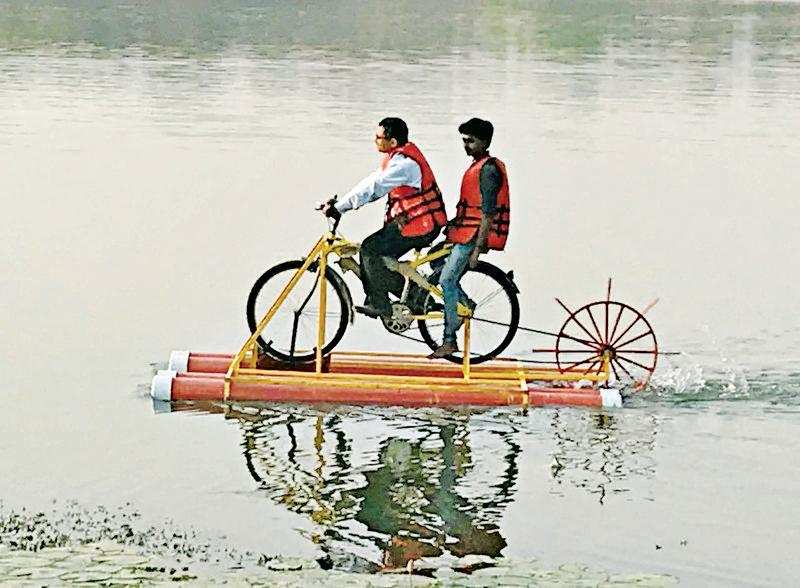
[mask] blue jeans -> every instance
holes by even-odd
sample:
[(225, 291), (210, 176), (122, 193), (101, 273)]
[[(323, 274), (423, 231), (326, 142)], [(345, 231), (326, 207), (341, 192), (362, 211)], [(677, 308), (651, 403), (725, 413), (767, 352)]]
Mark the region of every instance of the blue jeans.
[(443, 290), (444, 306), (444, 333), (443, 342), (456, 343), (456, 333), (461, 324), (457, 311), (458, 301), (465, 302), (469, 299), (460, 285), (460, 281), (467, 267), (470, 255), (474, 248), (474, 244), (455, 244), (448, 257), (443, 268), (439, 282)]

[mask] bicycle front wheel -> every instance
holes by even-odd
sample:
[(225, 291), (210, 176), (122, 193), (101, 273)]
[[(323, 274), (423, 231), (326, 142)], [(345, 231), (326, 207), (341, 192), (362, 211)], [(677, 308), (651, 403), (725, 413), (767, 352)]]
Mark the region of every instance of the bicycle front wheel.
[[(317, 339), (320, 310), (320, 282), (316, 263), (306, 271), (278, 309), (257, 340), (260, 347), (266, 354), (278, 360), (288, 362), (304, 362), (313, 361), (316, 355)], [(265, 272), (254, 284), (248, 297), (246, 311), (248, 325), (252, 333), (294, 275), (303, 265), (303, 260), (293, 260), (276, 265)], [(329, 266), (326, 271), (325, 341), (322, 350), (323, 355), (328, 354), (341, 340), (349, 323), (351, 309), (349, 292), (343, 278)]]
[[(500, 268), (483, 261), (479, 261), (474, 269), (468, 269), (462, 277), (461, 286), (471, 302), (475, 304), (470, 327), (470, 364), (481, 363), (495, 357), (508, 347), (517, 332), (520, 311), (516, 287), (511, 280)], [(419, 319), (418, 323), (421, 336), (431, 349), (435, 350), (443, 342), (444, 324), (443, 318)], [(443, 311), (443, 302), (428, 292), (423, 307), (424, 314)], [(463, 360), (463, 350), (445, 357), (451, 361), (460, 364)]]

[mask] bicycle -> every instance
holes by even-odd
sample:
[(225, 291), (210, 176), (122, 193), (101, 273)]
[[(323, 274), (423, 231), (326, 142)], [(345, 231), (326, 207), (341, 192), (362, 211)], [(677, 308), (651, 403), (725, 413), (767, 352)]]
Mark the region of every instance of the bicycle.
[[(313, 361), (320, 346), (324, 357), (339, 344), (355, 314), (351, 293), (342, 275), (352, 271), (360, 278), (360, 266), (355, 257), (361, 245), (337, 234), (339, 219), (329, 221), (329, 227), (304, 258), (282, 262), (268, 269), (255, 282), (248, 297), (246, 309), (247, 320), (251, 333), (261, 330), (256, 340), (261, 350), (273, 359), (284, 362), (301, 363)], [(427, 344), (433, 351), (441, 344), (443, 332), (443, 294), (436, 282), (452, 245), (439, 242), (423, 254), (422, 250), (414, 250), (412, 259), (405, 261), (384, 258), (388, 267), (402, 277), (393, 290), (392, 315), (381, 317), (382, 324), (390, 333)], [(495, 265), (479, 260), (475, 268), (468, 268), (460, 283), (469, 299), (458, 302), (458, 315), (472, 320), (469, 362), (474, 365), (494, 358), (507, 348), (515, 336), (519, 322), (518, 289), (513, 280), (513, 271), (505, 272)], [(445, 358), (455, 363), (463, 363), (463, 352), (459, 351)], [(341, 274), (331, 267), (328, 259), (331, 254), (337, 255)], [(318, 297), (320, 307), (313, 303), (320, 281), (325, 284)], [(421, 340), (407, 334), (418, 329)], [(292, 308), (286, 313), (284, 301), (289, 301)], [(320, 320), (319, 310), (324, 305), (324, 320)], [(417, 270), (428, 267), (424, 274)], [(326, 280), (319, 280), (323, 271)]]

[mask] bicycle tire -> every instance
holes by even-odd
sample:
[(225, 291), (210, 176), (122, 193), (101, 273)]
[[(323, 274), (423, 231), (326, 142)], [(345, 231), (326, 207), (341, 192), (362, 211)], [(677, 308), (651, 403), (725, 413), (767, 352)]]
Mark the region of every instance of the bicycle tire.
[[(482, 274), (495, 282), (505, 295), (508, 301), (508, 317), (507, 330), (498, 343), (489, 350), (476, 353), (471, 349), (470, 364), (478, 364), (496, 357), (510, 345), (518, 329), (520, 313), (516, 286), (503, 270), (487, 262), (479, 260), (475, 268), (466, 271), (462, 280), (471, 274)], [(423, 339), (432, 350), (437, 349), (442, 341), (433, 336), (431, 326), (426, 319), (421, 319), (417, 322)], [(437, 303), (432, 294), (428, 293), (423, 304), (423, 309), (426, 313), (433, 304)], [(463, 357), (460, 352), (444, 357), (455, 364), (463, 362)], [(474, 317), (480, 318), (480, 304), (476, 309)], [(465, 289), (466, 293), (470, 296), (470, 292)]]
[[(323, 356), (331, 352), (341, 340), (350, 321), (351, 313), (351, 297), (348, 289), (342, 277), (330, 267), (326, 267), (326, 278), (337, 298), (341, 313), (332, 338), (323, 347), (322, 352)], [(247, 323), (251, 333), (255, 332), (257, 325), (261, 318), (256, 316), (256, 305), (260, 294), (271, 280), (276, 280), (281, 274), (293, 274), (303, 265), (304, 259), (287, 261), (271, 267), (258, 278), (252, 287), (248, 297), (246, 308)], [(280, 361), (299, 363), (314, 361), (316, 355), (316, 346), (309, 353), (290, 354), (273, 345), (274, 340), (266, 341), (261, 333), (257, 339), (258, 344), (262, 351), (271, 357)], [(316, 273), (318, 264), (314, 263), (308, 268), (309, 272)], [(281, 280), (284, 285), (291, 279), (291, 275), (287, 275)], [(313, 286), (315, 291), (319, 280), (314, 280)], [(319, 294), (312, 290), (309, 298)], [(328, 304), (332, 303), (328, 294)], [(330, 330), (326, 329), (326, 339)]]

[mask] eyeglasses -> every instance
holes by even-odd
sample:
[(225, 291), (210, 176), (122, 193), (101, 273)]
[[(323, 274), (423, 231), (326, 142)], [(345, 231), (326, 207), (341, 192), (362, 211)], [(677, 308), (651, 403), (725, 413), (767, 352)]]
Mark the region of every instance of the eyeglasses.
[(390, 138), (383, 136), (376, 135), (375, 137), (375, 141), (383, 141), (390, 140)]
[(468, 144), (475, 143), (477, 139), (475, 137), (467, 136), (462, 136), (462, 140), (464, 144)]

